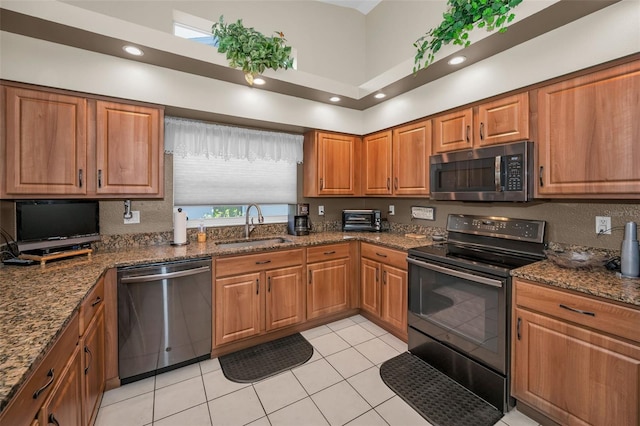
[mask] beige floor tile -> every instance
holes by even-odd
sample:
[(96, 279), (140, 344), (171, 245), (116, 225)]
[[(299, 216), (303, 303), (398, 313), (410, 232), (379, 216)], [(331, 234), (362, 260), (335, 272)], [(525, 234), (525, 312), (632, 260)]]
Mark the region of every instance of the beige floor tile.
[(375, 410), (389, 425), (418, 426), (429, 426), (430, 424), (419, 414), (399, 397), (396, 396), (376, 407)]
[(199, 376), (156, 390), (155, 393), (154, 410), (153, 415), (155, 421), (201, 404), (206, 402), (205, 391), (201, 377)]
[(246, 383), (238, 383), (230, 381), (226, 378), (221, 370), (218, 370), (202, 375), (207, 399), (209, 401), (232, 392), (239, 390), (250, 385)]
[(254, 384), (254, 388), (267, 414), (271, 413), (290, 404), (307, 397), (307, 393), (300, 383), (290, 370), (286, 372), (258, 383)]
[(201, 376), (201, 372), (199, 364), (195, 364), (189, 365), (178, 369), (166, 372), (156, 376), (155, 388), (158, 389), (192, 378)]
[(380, 340), (381, 340), (391, 346), (399, 352), (403, 353), (408, 351), (408, 346), (405, 342), (400, 339), (389, 333), (379, 336)]
[(352, 320), (352, 321), (356, 323), (360, 323), (368, 321), (366, 318), (359, 314), (348, 318)]
[(364, 322), (360, 323), (360, 325), (372, 334), (377, 337), (387, 334), (387, 331), (373, 323), (369, 321)]
[(248, 424), (247, 426), (271, 426), (271, 424), (269, 421), (268, 416), (267, 418), (266, 416), (259, 419)]
[(212, 426), (208, 405), (205, 403), (199, 405), (165, 418), (158, 421), (154, 422), (154, 426)]
[(359, 352), (353, 348), (349, 348), (326, 357), (326, 359), (340, 374), (344, 378), (348, 378), (354, 375), (374, 366), (370, 361)]
[(268, 417), (272, 426), (326, 426), (329, 424), (317, 407), (310, 398), (306, 398), (275, 412), (270, 414)]
[(312, 339), (332, 332), (332, 330), (328, 327), (326, 325), (322, 325), (311, 329), (306, 330), (301, 332), (302, 336), (306, 338), (304, 339), (310, 340)]
[(347, 382), (343, 381), (311, 396), (312, 399), (324, 416), (332, 426), (339, 425), (343, 425), (370, 410), (371, 407)]
[(239, 425), (243, 425), (264, 417), (265, 413), (253, 387), (250, 386), (245, 388), (218, 398), (209, 402), (209, 408), (213, 425), (222, 425), (226, 426)]
[(221, 369), (221, 368), (218, 357), (213, 359), (209, 359), (204, 361), (202, 361), (199, 363), (201, 370), (201, 372), (203, 375), (210, 372), (216, 371)]
[(355, 389), (372, 407), (376, 406), (393, 397), (395, 394), (383, 381), (380, 376), (380, 370), (375, 366), (348, 379), (348, 381)]
[(312, 363), (308, 363), (291, 371), (297, 378), (309, 394), (313, 394), (317, 392), (341, 381), (343, 378), (325, 359), (321, 359)]
[(387, 422), (374, 410), (370, 410), (348, 423), (347, 422), (347, 426), (388, 426)]
[(355, 323), (355, 325), (344, 328), (337, 331), (336, 334), (337, 334), (348, 343), (353, 346), (374, 338), (375, 336), (359, 325)]
[(314, 338), (309, 341), (320, 354), (324, 357), (348, 348), (351, 346), (341, 338), (335, 333), (330, 333), (319, 337)]
[(149, 378), (127, 384), (105, 392), (101, 403), (101, 407), (116, 403), (149, 392), (154, 392), (155, 377), (149, 377)]
[(355, 348), (372, 362), (377, 365), (381, 364), (383, 362), (400, 354), (399, 352), (378, 338), (376, 338), (355, 346)]
[(537, 422), (525, 415), (520, 412), (515, 408), (504, 415), (504, 417), (500, 420), (510, 426), (537, 426), (538, 424)]
[(354, 321), (349, 318), (345, 318), (345, 319), (340, 320), (327, 324), (328, 327), (335, 332), (339, 330), (356, 324)]
[(154, 396), (153, 392), (143, 394), (112, 404), (100, 408), (96, 419), (95, 426), (111, 426), (115, 425), (122, 426), (141, 426), (150, 423), (153, 419), (153, 412)]

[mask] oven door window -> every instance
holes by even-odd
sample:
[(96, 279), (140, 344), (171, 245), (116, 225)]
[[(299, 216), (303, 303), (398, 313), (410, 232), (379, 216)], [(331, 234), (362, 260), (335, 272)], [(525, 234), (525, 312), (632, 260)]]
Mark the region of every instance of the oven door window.
[(421, 266), (410, 263), (409, 316), (409, 325), (448, 346), (456, 348), (460, 352), (502, 373), (506, 373), (506, 339), (507, 321), (505, 288), (506, 283), (504, 279), (481, 277), (469, 272), (456, 270), (435, 265), (425, 264)]

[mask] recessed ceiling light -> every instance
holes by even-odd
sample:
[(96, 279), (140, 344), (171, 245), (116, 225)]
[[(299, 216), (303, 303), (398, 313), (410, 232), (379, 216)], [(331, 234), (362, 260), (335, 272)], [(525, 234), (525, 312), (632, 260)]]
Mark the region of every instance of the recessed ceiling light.
[(141, 56), (145, 53), (142, 50), (137, 47), (129, 45), (123, 47), (123, 50), (128, 53), (135, 56)]
[(463, 63), (465, 60), (466, 62), (466, 57), (462, 56), (458, 56), (451, 58), (448, 62), (448, 64), (453, 65), (455, 65)]
[(267, 82), (261, 77), (255, 77), (253, 81), (253, 84), (258, 85), (263, 85)]
[(330, 101), (333, 102), (339, 102), (341, 100), (340, 97), (336, 96), (334, 96), (330, 98)]
[(387, 96), (383, 93), (377, 93), (377, 94), (373, 96), (377, 99), (381, 99)]

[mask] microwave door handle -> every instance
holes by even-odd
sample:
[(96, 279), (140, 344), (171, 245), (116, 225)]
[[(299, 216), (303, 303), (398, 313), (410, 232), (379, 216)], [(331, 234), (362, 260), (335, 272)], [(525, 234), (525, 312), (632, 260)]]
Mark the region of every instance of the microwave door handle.
[(502, 192), (503, 188), (502, 181), (502, 156), (495, 156), (494, 174), (495, 188), (496, 192)]
[(426, 269), (468, 280), (474, 282), (494, 287), (501, 288), (503, 287), (503, 282), (499, 280), (484, 277), (456, 270), (451, 269), (436, 265), (421, 261), (408, 257), (407, 262)]

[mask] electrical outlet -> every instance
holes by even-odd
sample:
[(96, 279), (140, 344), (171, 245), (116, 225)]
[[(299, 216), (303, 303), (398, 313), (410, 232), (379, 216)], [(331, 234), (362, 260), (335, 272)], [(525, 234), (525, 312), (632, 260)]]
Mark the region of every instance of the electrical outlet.
[(596, 233), (600, 235), (604, 234), (609, 235), (611, 234), (611, 217), (607, 216), (596, 216)]
[(323, 205), (319, 205), (318, 208), (318, 215), (320, 216), (324, 216), (325, 212), (324, 207)]
[(131, 211), (132, 215), (133, 216), (129, 219), (124, 219), (124, 224), (136, 224), (140, 223), (140, 211)]
[(393, 205), (389, 205), (388, 210), (388, 215), (391, 216), (395, 215), (395, 206)]

